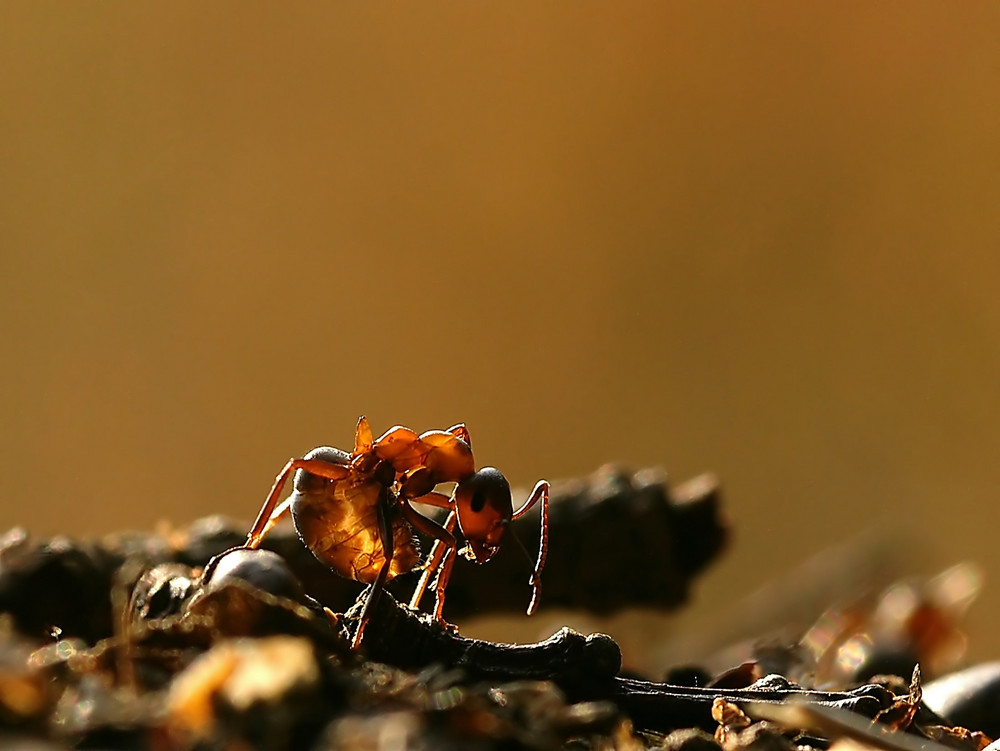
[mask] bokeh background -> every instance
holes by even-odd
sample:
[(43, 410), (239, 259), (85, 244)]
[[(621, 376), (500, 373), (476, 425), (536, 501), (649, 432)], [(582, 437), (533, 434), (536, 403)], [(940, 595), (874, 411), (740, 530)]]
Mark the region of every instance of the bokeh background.
[(700, 582), (687, 619), (704, 618), (823, 548), (875, 529), (919, 573), (968, 558), (980, 562), (988, 579), (970, 620), (974, 657), (998, 656), (1000, 645), (1000, 548), (993, 539), (1000, 520), (1000, 253), (1000, 6), (995, 3), (696, 3), (50, 3), (25, 0), (0, 5), (0, 319), (2, 323), (0, 525), (83, 537), (223, 512), (251, 520), (283, 461), (320, 443), (349, 447), (358, 415), (367, 414), (377, 432), (399, 422), (421, 429), (468, 423), (480, 462), (501, 466), (516, 485), (588, 473), (606, 461), (665, 466), (676, 481), (709, 469), (721, 476), (736, 536), (727, 557)]

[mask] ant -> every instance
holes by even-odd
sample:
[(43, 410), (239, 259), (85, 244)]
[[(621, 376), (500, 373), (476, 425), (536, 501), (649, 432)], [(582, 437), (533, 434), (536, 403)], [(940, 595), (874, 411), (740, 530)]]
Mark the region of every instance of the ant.
[[(540, 594), (540, 575), (547, 554), (549, 482), (539, 481), (523, 505), (514, 511), (509, 483), (500, 471), (489, 466), (476, 471), (470, 437), (464, 424), (420, 434), (397, 425), (375, 440), (364, 415), (357, 423), (354, 450), (350, 453), (331, 447), (314, 448), (303, 457), (290, 459), (277, 476), (243, 546), (255, 550), (275, 524), (290, 514), (300, 539), (319, 560), (344, 577), (372, 585), (351, 645), (358, 649), (374, 603), (387, 581), (418, 566), (419, 552), (413, 528), (435, 540), (409, 606), (415, 610), (436, 571), (434, 620), (449, 628), (442, 615), (446, 589), (455, 560), (457, 542), (454, 533), (456, 522), (468, 545), (457, 553), (482, 565), (494, 556), (510, 523), (542, 501), (540, 546), (530, 582), (533, 594), (526, 613), (533, 614)], [(413, 502), (450, 510), (443, 525), (415, 511)], [(291, 473), (295, 472), (294, 490), (283, 503), (277, 503)], [(434, 490), (438, 483), (456, 483), (450, 497)]]

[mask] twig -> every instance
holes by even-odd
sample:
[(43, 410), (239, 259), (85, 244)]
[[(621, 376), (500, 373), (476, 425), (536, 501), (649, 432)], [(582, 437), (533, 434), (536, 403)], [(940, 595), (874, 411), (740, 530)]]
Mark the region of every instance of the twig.
[[(597, 634), (586, 635), (564, 628), (545, 641), (526, 645), (501, 644), (462, 637), (405, 608), (386, 593), (377, 602), (361, 646), (369, 658), (405, 669), (417, 669), (433, 664), (462, 669), (470, 680), (550, 680), (559, 686), (571, 701), (612, 701), (631, 719), (637, 728), (664, 732), (672, 729), (696, 726), (710, 729), (716, 726), (711, 714), (713, 700), (718, 696), (735, 703), (753, 702), (756, 706), (782, 704), (792, 700), (806, 704), (847, 710), (871, 718), (894, 701), (891, 693), (882, 686), (871, 684), (849, 692), (819, 692), (792, 687), (729, 689), (691, 688), (618, 677), (621, 658), (619, 647), (609, 635)], [(364, 595), (345, 616), (349, 623), (358, 620)]]

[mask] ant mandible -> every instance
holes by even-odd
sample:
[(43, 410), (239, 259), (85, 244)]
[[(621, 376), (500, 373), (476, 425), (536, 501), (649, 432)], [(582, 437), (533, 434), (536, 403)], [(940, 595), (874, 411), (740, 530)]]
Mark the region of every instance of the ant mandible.
[[(509, 483), (500, 471), (489, 466), (476, 471), (469, 434), (464, 424), (420, 434), (397, 425), (374, 441), (367, 419), (361, 416), (357, 426), (353, 452), (323, 446), (288, 461), (279, 474), (252, 527), (243, 547), (256, 549), (275, 524), (290, 513), (298, 535), (316, 558), (343, 576), (372, 586), (351, 645), (358, 648), (374, 604), (387, 581), (416, 567), (420, 558), (414, 528), (435, 540), (410, 604), (416, 610), (432, 576), (436, 572), (434, 620), (447, 626), (442, 615), (446, 589), (455, 560), (457, 542), (453, 533), (456, 523), (469, 545), (460, 554), (482, 565), (496, 554), (507, 527), (541, 500), (541, 531), (538, 553), (531, 579), (532, 597), (526, 613), (533, 614), (540, 594), (540, 577), (547, 551), (549, 483), (540, 480), (522, 506), (514, 511)], [(450, 510), (443, 526), (418, 513), (412, 502)], [(278, 506), (282, 490), (294, 471), (294, 491)], [(451, 497), (433, 490), (439, 483), (456, 482)]]

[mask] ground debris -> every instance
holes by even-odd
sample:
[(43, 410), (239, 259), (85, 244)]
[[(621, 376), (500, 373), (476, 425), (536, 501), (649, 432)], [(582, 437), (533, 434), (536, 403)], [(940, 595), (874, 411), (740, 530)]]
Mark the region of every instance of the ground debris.
[[(976, 728), (954, 728), (924, 705), (919, 669), (909, 677), (851, 681), (845, 670), (816, 671), (860, 637), (875, 632), (864, 618), (853, 631), (810, 630), (806, 636), (826, 638), (826, 652), (808, 651), (806, 642), (773, 645), (713, 678), (697, 665), (686, 671), (693, 685), (654, 682), (621, 673), (621, 649), (611, 636), (562, 629), (536, 644), (506, 644), (463, 637), (457, 630), (400, 604), (389, 590), (367, 607), (370, 592), (330, 574), (287, 529), (267, 537), (272, 551), (241, 549), (245, 527), (215, 516), (178, 531), (112, 535), (92, 544), (63, 539), (33, 540), (21, 529), (0, 537), (0, 747), (30, 751), (88, 748), (154, 751), (393, 749), (552, 749), (707, 751), (786, 751), (880, 749), (891, 751), (983, 751), (990, 739)], [(552, 542), (545, 584), (547, 602), (607, 612), (632, 604), (672, 607), (684, 600), (690, 580), (713, 558), (726, 539), (715, 480), (707, 476), (671, 490), (661, 473), (630, 473), (611, 467), (553, 492)], [(523, 609), (525, 570), (518, 558), (474, 571), (494, 578), (452, 582), (448, 602), (457, 609)], [(892, 648), (907, 634), (915, 657), (945, 654), (956, 639), (934, 642), (920, 635), (950, 632), (951, 611), (917, 590), (916, 604), (893, 633)], [(796, 681), (764, 671), (770, 663), (788, 666)], [(537, 522), (525, 516), (523, 537), (530, 548)], [(351, 647), (363, 611), (369, 619), (356, 650)], [(837, 677), (836, 691), (817, 690), (818, 678)], [(994, 695), (991, 681), (983, 684), (985, 706)], [(621, 575), (641, 565), (645, 577)]]
[[(470, 639), (404, 607), (387, 594), (378, 600), (359, 652), (349, 649), (348, 633), (364, 604), (365, 592), (347, 613), (335, 614), (293, 588), (278, 596), (229, 575), (204, 585), (193, 570), (173, 563), (137, 576), (132, 598), (124, 604), (117, 633), (92, 645), (77, 636), (44, 640), (21, 633), (12, 617), (0, 631), (0, 707), (3, 727), (54, 748), (179, 749), (373, 749), (420, 748), (609, 749), (673, 748), (688, 751), (789, 751), (793, 746), (823, 749), (838, 733), (818, 733), (774, 713), (792, 705), (841, 713), (867, 723), (880, 714), (897, 719), (903, 711), (910, 730), (919, 725), (919, 680), (898, 696), (879, 685), (866, 685), (844, 692), (816, 692), (771, 675), (739, 689), (683, 687), (619, 676), (621, 651), (609, 636), (563, 630), (536, 644), (503, 644)], [(924, 742), (972, 751), (981, 751), (983, 739), (946, 728), (927, 729)], [(703, 731), (718, 728), (714, 740)]]

